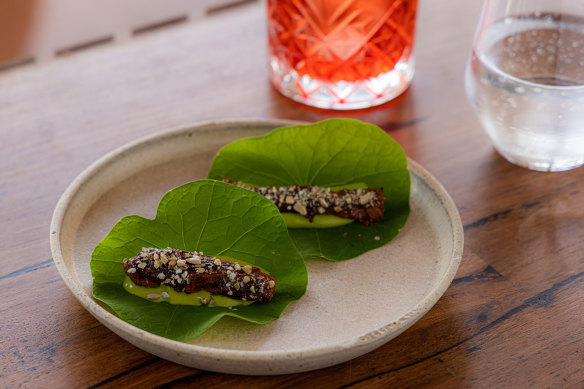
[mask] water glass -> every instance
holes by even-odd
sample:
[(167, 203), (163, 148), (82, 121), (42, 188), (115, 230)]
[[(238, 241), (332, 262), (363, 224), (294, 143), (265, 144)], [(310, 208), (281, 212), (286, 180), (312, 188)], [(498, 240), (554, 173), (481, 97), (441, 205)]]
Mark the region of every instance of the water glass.
[(268, 22), (269, 58), (272, 83), (282, 94), (307, 105), (332, 109), (349, 109), (366, 108), (386, 102), (396, 97), (406, 90), (413, 76), (414, 66), (412, 51), (414, 34), (417, 0), (268, 0)]
[(465, 80), (467, 95), (476, 112), (481, 123), (497, 151), (512, 163), (538, 171), (561, 171), (578, 167), (584, 163), (584, 0), (486, 0), (473, 44), (472, 56), (467, 67)]

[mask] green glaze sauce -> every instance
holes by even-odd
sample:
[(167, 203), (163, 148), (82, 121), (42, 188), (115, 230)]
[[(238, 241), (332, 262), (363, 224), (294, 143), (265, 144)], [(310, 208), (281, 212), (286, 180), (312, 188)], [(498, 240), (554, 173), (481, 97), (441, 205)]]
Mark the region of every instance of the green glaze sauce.
[(288, 228), (333, 228), (352, 223), (354, 220), (346, 218), (342, 218), (337, 216), (331, 215), (315, 215), (312, 223), (305, 217), (301, 215), (293, 213), (286, 212), (282, 212), (281, 214)]
[[(123, 285), (124, 289), (129, 293), (156, 303), (165, 302), (178, 305), (191, 305), (195, 306), (204, 305), (223, 307), (229, 307), (241, 305), (249, 305), (254, 301), (245, 301), (233, 299), (219, 295), (212, 295), (207, 291), (201, 291), (189, 294), (178, 292), (169, 286), (163, 285), (153, 288), (145, 287), (137, 285), (126, 275)], [(213, 305), (209, 304), (212, 296), (214, 301)]]

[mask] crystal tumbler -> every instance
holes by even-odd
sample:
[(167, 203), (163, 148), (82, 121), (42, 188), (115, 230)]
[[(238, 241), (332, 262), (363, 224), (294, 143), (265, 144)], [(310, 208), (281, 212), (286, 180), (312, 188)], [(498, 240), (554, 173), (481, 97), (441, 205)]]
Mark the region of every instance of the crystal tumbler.
[(412, 53), (417, 0), (268, 0), (268, 22), (269, 58), (272, 83), (282, 94), (307, 105), (330, 109), (351, 109), (366, 108), (386, 102), (396, 97), (406, 90), (413, 76), (414, 64)]

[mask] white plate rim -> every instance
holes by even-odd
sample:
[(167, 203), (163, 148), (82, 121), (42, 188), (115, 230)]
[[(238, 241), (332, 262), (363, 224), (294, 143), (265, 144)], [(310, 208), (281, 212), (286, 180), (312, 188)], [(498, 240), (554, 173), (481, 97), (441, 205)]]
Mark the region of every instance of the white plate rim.
[[(299, 121), (276, 119), (232, 119), (228, 120), (207, 121), (173, 128), (146, 136), (126, 144), (104, 155), (81, 172), (67, 188), (56, 205), (50, 225), (50, 243), (53, 259), (62, 278), (77, 300), (97, 319), (108, 328), (117, 333), (131, 343), (154, 354), (161, 356), (155, 350), (144, 347), (142, 343), (146, 342), (156, 346), (163, 344), (177, 354), (175, 358), (164, 356), (164, 358), (185, 364), (181, 359), (181, 355), (195, 355), (199, 358), (204, 359), (253, 362), (258, 363), (273, 361), (290, 361), (300, 358), (317, 359), (326, 357), (340, 350), (350, 348), (361, 351), (354, 356), (363, 354), (378, 347), (399, 335), (427, 313), (444, 293), (454, 277), (461, 261), (464, 243), (464, 235), (461, 219), (453, 200), (440, 182), (420, 165), (408, 157), (408, 167), (411, 173), (417, 175), (434, 193), (439, 199), (451, 222), (453, 241), (453, 249), (450, 263), (439, 282), (405, 315), (405, 319), (392, 323), (349, 340), (334, 344), (303, 349), (255, 351), (211, 348), (172, 340), (155, 335), (135, 327), (112, 314), (102, 307), (74, 280), (65, 264), (61, 249), (60, 230), (69, 208), (82, 186), (90, 179), (121, 156), (145, 144), (191, 131), (195, 132), (208, 130), (220, 126), (232, 126), (237, 125), (248, 128), (261, 127), (278, 127), (307, 123)], [(320, 366), (294, 369), (274, 372), (277, 374), (311, 370), (343, 362), (336, 360)], [(242, 373), (239, 371), (232, 371), (219, 368), (213, 369), (203, 366), (204, 369), (230, 373)], [(273, 374), (272, 369), (258, 374)], [(200, 367), (190, 364), (186, 364), (193, 367)]]

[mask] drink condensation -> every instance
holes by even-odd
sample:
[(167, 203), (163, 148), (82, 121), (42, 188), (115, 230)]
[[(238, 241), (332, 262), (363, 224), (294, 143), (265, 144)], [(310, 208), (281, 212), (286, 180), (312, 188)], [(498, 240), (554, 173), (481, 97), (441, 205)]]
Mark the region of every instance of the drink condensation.
[(506, 18), (490, 27), (486, 32), (486, 39), (476, 45), (466, 76), (467, 94), (482, 124), (497, 150), (510, 162), (536, 170), (547, 171), (563, 171), (582, 165), (584, 161), (584, 20), (567, 15), (549, 14), (518, 18)]

